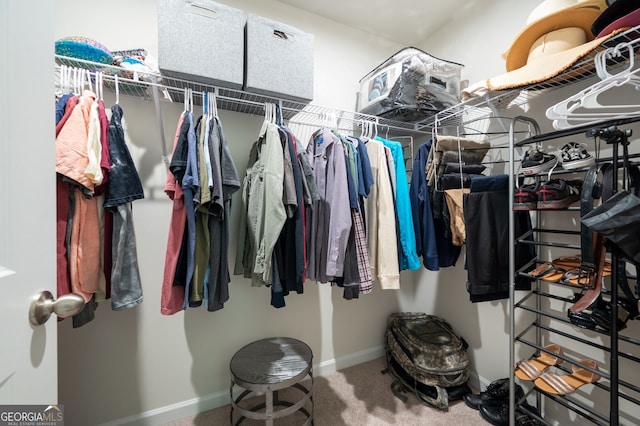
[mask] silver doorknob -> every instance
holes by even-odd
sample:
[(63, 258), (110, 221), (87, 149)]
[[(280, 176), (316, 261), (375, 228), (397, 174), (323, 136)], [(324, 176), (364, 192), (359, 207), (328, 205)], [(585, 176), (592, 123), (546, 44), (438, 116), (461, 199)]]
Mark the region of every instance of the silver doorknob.
[(74, 293), (66, 294), (55, 300), (51, 292), (45, 290), (34, 296), (30, 305), (29, 314), (30, 322), (34, 325), (41, 325), (45, 323), (53, 313), (60, 317), (65, 318), (77, 314), (84, 308), (85, 302), (83, 297)]

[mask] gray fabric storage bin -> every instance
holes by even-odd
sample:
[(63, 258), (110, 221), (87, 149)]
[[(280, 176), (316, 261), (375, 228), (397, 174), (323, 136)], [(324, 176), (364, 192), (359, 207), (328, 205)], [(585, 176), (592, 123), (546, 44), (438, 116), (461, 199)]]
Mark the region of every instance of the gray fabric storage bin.
[(158, 40), (159, 44), (158, 63), (161, 74), (177, 78), (186, 79), (206, 84), (237, 89), (241, 89), (243, 84), (244, 50), (244, 31), (245, 17), (243, 11), (208, 0), (158, 0)]
[(313, 98), (313, 73), (314, 69), (313, 40), (313, 35), (287, 25), (253, 14), (249, 14), (246, 24), (245, 72), (244, 90), (249, 92), (304, 102), (310, 102)]

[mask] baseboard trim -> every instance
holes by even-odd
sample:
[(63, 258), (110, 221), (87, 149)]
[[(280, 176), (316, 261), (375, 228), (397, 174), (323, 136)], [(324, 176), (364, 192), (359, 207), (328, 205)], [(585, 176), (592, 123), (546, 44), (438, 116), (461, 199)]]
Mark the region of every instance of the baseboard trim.
[(385, 350), (384, 345), (375, 347), (360, 351), (336, 358), (324, 361), (313, 367), (316, 376), (324, 376), (343, 369), (366, 362), (385, 356)]
[[(230, 397), (228, 389), (218, 392), (169, 405), (105, 423), (98, 426), (154, 426), (191, 416), (226, 405), (230, 403)], [(324, 376), (339, 370), (373, 360), (384, 356), (384, 346), (379, 346), (360, 351), (336, 358), (324, 361), (314, 365), (314, 376)]]

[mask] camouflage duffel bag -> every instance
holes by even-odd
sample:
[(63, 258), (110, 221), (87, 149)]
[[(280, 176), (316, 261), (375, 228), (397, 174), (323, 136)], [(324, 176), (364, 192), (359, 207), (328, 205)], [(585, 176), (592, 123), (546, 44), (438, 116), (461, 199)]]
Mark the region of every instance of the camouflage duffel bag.
[(447, 409), (450, 401), (461, 400), (464, 394), (472, 392), (467, 385), (469, 377), (469, 360), (466, 351), (468, 344), (453, 331), (452, 327), (443, 319), (436, 316), (413, 312), (392, 313), (387, 322), (386, 340), (387, 369), (396, 379), (392, 385), (393, 393), (402, 400), (406, 400), (399, 393), (411, 390), (423, 401), (439, 409)]

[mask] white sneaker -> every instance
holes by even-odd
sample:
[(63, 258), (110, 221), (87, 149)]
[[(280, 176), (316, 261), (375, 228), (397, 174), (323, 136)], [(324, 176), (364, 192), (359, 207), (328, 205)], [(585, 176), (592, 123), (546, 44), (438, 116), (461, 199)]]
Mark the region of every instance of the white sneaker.
[(573, 142), (568, 142), (560, 150), (562, 165), (563, 168), (567, 170), (571, 170), (590, 167), (595, 164), (595, 158), (590, 155), (585, 144)]

